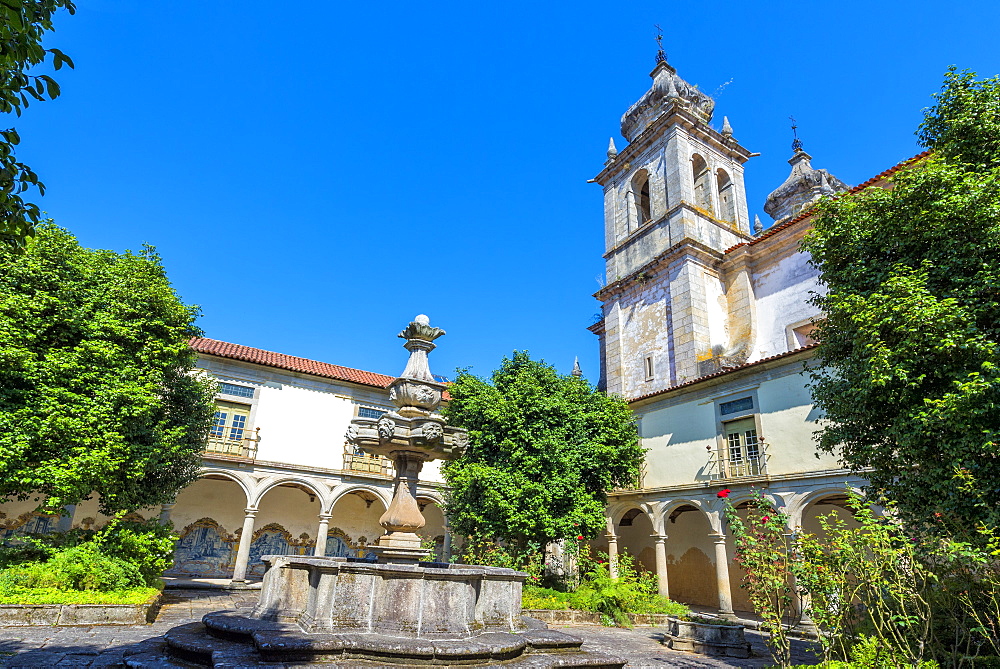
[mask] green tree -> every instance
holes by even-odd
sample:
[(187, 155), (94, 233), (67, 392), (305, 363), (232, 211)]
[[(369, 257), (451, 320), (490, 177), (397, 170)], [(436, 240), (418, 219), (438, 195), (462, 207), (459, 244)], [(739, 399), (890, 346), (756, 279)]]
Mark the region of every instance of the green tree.
[(451, 424), (469, 429), (469, 446), (462, 458), (445, 464), (444, 473), (451, 488), (447, 504), (451, 526), (459, 533), (469, 537), (500, 539), (519, 549), (559, 539), (593, 538), (605, 528), (606, 493), (615, 487), (636, 483), (645, 453), (640, 446), (632, 412), (623, 399), (596, 391), (584, 378), (560, 375), (552, 366), (531, 359), (526, 352), (515, 352), (511, 359), (505, 358), (489, 382), (463, 371), (449, 388), (451, 399), (445, 411)]
[[(32, 100), (42, 101), (56, 98), (60, 92), (58, 84), (51, 76), (44, 74), (28, 74), (32, 69), (50, 59), (55, 70), (59, 70), (63, 64), (73, 67), (72, 60), (58, 49), (44, 49), (41, 43), (46, 32), (53, 30), (52, 16), (63, 7), (71, 14), (75, 12), (73, 0), (0, 0), (0, 113), (13, 113), (19, 116)], [(43, 196), (45, 188), (33, 171), (15, 158), (15, 148), (20, 142), (20, 137), (14, 128), (0, 131), (0, 242), (21, 246), (40, 221), (39, 206), (25, 201), (20, 195), (34, 186)]]
[[(846, 463), (869, 479), (873, 488), (893, 499), (904, 521), (934, 530), (943, 523), (927, 522), (942, 515), (951, 527), (964, 527), (974, 535), (977, 524), (1000, 527), (1000, 410), (1000, 218), (1000, 78), (977, 80), (974, 74), (950, 69), (917, 134), (931, 155), (896, 173), (888, 188), (870, 188), (854, 195), (824, 202), (805, 245), (828, 291), (814, 299), (827, 315), (817, 330), (823, 367), (814, 373), (813, 397), (828, 419), (818, 444), (822, 450), (841, 453)], [(969, 479), (986, 488), (988, 503), (977, 502), (966, 493)]]
[(201, 332), (193, 325), (198, 309), (182, 304), (170, 286), (159, 258), (149, 246), (139, 254), (83, 249), (71, 234), (49, 223), (40, 226), (22, 254), (9, 247), (0, 247), (0, 498), (46, 495), (45, 508), (51, 510), (77, 502), (94, 492), (99, 493), (101, 510), (109, 515), (170, 501), (177, 491), (194, 479), (213, 410), (213, 384), (192, 373), (195, 357), (188, 345), (189, 338)]

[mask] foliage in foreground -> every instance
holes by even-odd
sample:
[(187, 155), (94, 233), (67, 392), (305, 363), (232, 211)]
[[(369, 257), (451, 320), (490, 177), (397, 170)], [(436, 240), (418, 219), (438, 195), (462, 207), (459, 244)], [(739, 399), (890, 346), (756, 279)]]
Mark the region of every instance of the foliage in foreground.
[(463, 371), (449, 388), (451, 399), (445, 412), (451, 424), (469, 429), (469, 446), (462, 458), (446, 463), (443, 470), (450, 487), (447, 506), (451, 526), (462, 535), (500, 541), (520, 549), (533, 545), (540, 548), (557, 539), (593, 538), (604, 529), (606, 493), (616, 487), (635, 483), (645, 454), (639, 443), (633, 416), (625, 400), (599, 392), (582, 378), (561, 375), (551, 366), (531, 359), (526, 352), (516, 352), (486, 381)]
[[(142, 523), (136, 522), (112, 521), (109, 526), (97, 532), (78, 530), (66, 534), (24, 538), (20, 544), (0, 549), (0, 598), (9, 603), (104, 603), (97, 601), (76, 601), (88, 599), (86, 593), (109, 593), (107, 597), (139, 597), (139, 592), (160, 586), (159, 576), (172, 564), (173, 545), (176, 538), (169, 527), (151, 520)], [(59, 592), (64, 593), (66, 601), (53, 601), (60, 598)]]
[(83, 249), (71, 234), (51, 224), (41, 226), (22, 255), (0, 245), (0, 498), (46, 496), (42, 508), (56, 512), (97, 492), (102, 513), (111, 515), (172, 501), (177, 491), (195, 479), (203, 445), (214, 410), (214, 387), (192, 373), (196, 358), (187, 341), (201, 332), (193, 325), (198, 310), (181, 302), (170, 286), (159, 258), (149, 246), (139, 254)]
[[(807, 612), (821, 633), (819, 641), (826, 662), (852, 662), (859, 666), (895, 667), (974, 666), (967, 657), (1000, 655), (1000, 544), (995, 536), (985, 538), (986, 549), (973, 543), (941, 538), (941, 532), (917, 535), (898, 522), (890, 505), (887, 516), (877, 515), (866, 501), (850, 493), (847, 506), (856, 521), (850, 524), (836, 512), (819, 517), (820, 535), (801, 532), (786, 536), (786, 516), (759, 493), (742, 520), (729, 505), (730, 530), (736, 540), (736, 554), (743, 566), (771, 563), (776, 568), (745, 576), (743, 586), (749, 590), (755, 606), (774, 613), (776, 600), (787, 598), (786, 610), (793, 595), (807, 595)], [(795, 621), (763, 614), (773, 657), (782, 666), (789, 665), (789, 642), (781, 624)], [(792, 592), (793, 581), (800, 592)]]
[[(979, 527), (1000, 528), (1000, 505), (995, 503), (1000, 479), (1000, 412), (995, 410), (1000, 398), (1000, 77), (976, 81), (974, 74), (950, 69), (921, 126), (918, 138), (933, 155), (899, 171), (891, 180), (891, 188), (873, 188), (821, 204), (812, 231), (803, 244), (828, 291), (813, 299), (826, 315), (816, 332), (822, 366), (813, 373), (813, 398), (827, 420), (818, 446), (824, 451), (842, 453), (843, 461), (870, 481), (872, 490), (889, 495), (907, 525), (935, 533), (941, 526), (931, 512), (943, 514), (946, 524), (976, 541)], [(988, 504), (972, 504), (955, 475), (956, 470), (986, 486)]]
[(8, 591), (0, 589), (0, 604), (12, 605), (63, 604), (69, 605), (84, 604), (129, 605), (146, 604), (160, 593), (160, 589), (153, 587), (138, 587), (126, 589), (109, 591), (70, 591), (53, 588), (22, 588)]
[[(45, 33), (53, 30), (52, 16), (63, 7), (71, 14), (75, 13), (75, 6), (72, 0), (4, 0), (0, 5), (0, 113), (20, 115), (32, 100), (41, 101), (54, 99), (61, 93), (58, 84), (51, 76), (44, 74), (28, 74), (49, 59), (56, 71), (64, 64), (73, 67), (73, 61), (58, 49), (44, 49), (41, 44)], [(40, 211), (37, 205), (25, 201), (20, 194), (34, 187), (44, 196), (44, 186), (30, 168), (17, 160), (15, 147), (20, 143), (20, 137), (14, 128), (0, 130), (0, 243), (15, 249), (22, 246), (40, 220)]]

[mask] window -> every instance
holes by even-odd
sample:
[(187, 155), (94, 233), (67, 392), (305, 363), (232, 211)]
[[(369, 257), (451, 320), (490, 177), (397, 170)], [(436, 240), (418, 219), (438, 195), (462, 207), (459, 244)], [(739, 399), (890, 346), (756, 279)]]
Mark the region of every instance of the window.
[(377, 419), (379, 418), (387, 412), (385, 410), (362, 406), (358, 408), (358, 417), (364, 418)]
[(799, 327), (792, 328), (792, 342), (795, 348), (800, 348), (815, 343), (816, 340), (812, 336), (815, 329), (815, 324), (810, 323)]
[(741, 420), (731, 421), (724, 424), (726, 454), (724, 468), (724, 476), (735, 477), (760, 475), (763, 470), (763, 463), (760, 445), (758, 437), (756, 423), (754, 418), (746, 418)]
[(647, 356), (644, 360), (644, 364), (645, 380), (650, 381), (654, 379), (654, 375), (653, 356)]
[(712, 203), (712, 196), (710, 190), (711, 173), (705, 160), (699, 154), (694, 154), (692, 158), (692, 165), (694, 185), (694, 205), (714, 215), (714, 209)]
[(231, 402), (219, 401), (217, 407), (210, 430), (206, 450), (211, 452), (224, 453), (233, 455), (246, 456), (248, 443), (252, 436), (248, 426), (251, 406)]
[(734, 192), (732, 180), (725, 170), (719, 169), (717, 172), (717, 182), (720, 207), (720, 219), (727, 222), (735, 222), (735, 211)]
[(720, 415), (727, 415), (739, 412), (752, 410), (754, 406), (753, 401), (753, 397), (747, 397), (721, 403), (719, 406)]
[(219, 382), (218, 387), (219, 385), (218, 393), (248, 398), (253, 398), (255, 389), (252, 387), (232, 384), (225, 382)]

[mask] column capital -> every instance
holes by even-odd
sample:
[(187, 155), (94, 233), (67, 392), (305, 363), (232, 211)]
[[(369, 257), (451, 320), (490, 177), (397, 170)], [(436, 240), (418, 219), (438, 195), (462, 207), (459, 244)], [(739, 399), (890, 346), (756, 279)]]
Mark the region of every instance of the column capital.
[(618, 535), (609, 533), (608, 532), (605, 536), (608, 541), (617, 541), (618, 539)]
[(725, 534), (721, 533), (709, 533), (708, 536), (714, 543), (724, 543), (727, 538)]
[(329, 521), (334, 516), (331, 514), (325, 513), (321, 513), (317, 516), (321, 522), (325, 521)]
[(650, 535), (654, 540), (659, 541), (666, 541), (669, 537), (669, 535), (665, 534), (655, 534)]
[(161, 504), (161, 509), (168, 509), (166, 510), (172, 509), (175, 505), (175, 503), (163, 503), (165, 504)]
[(260, 509), (252, 508), (247, 508), (244, 510), (246, 518), (254, 518), (258, 512), (259, 510)]

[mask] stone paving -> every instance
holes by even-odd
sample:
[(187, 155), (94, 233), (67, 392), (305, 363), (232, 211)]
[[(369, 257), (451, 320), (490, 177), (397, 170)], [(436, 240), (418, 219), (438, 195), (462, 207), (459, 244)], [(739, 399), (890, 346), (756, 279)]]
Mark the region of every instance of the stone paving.
[[(0, 627), (0, 666), (11, 668), (20, 667), (123, 667), (126, 656), (149, 650), (158, 650), (162, 645), (162, 634), (176, 625), (200, 620), (205, 613), (218, 610), (248, 608), (256, 603), (258, 593), (211, 590), (171, 590), (166, 592), (163, 604), (154, 623), (140, 626), (66, 627)], [(749, 659), (735, 659), (715, 658), (670, 650), (659, 643), (660, 635), (655, 628), (639, 627), (629, 630), (588, 625), (551, 626), (582, 637), (585, 642), (584, 648), (628, 658), (628, 667), (668, 668), (673, 667), (772, 667), (762, 635), (748, 630), (747, 637), (752, 644), (755, 656)], [(796, 641), (793, 660), (798, 663), (812, 663), (816, 661), (805, 643)]]

